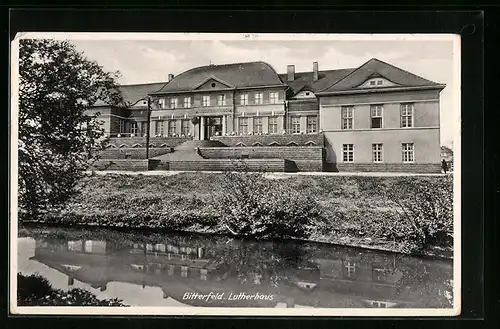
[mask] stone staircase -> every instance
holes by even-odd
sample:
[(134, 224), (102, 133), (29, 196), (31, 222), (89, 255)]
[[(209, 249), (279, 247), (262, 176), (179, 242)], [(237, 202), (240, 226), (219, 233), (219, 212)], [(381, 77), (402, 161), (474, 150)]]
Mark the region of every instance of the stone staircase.
[(152, 158), (152, 159), (156, 160), (160, 160), (161, 162), (180, 161), (190, 161), (203, 160), (204, 158), (197, 153), (197, 147), (226, 147), (226, 145), (221, 142), (217, 141), (205, 140), (189, 140), (175, 147), (174, 148), (173, 152), (162, 155)]

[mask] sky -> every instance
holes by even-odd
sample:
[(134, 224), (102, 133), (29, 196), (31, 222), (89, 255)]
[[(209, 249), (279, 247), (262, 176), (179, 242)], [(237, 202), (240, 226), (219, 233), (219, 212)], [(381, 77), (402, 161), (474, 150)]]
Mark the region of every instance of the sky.
[(279, 73), (285, 73), (288, 64), (294, 64), (296, 72), (311, 71), (313, 62), (319, 62), (319, 70), (326, 70), (358, 67), (372, 58), (376, 58), (433, 81), (447, 85), (441, 93), (440, 109), (441, 113), (441, 145), (452, 147), (456, 129), (453, 123), (458, 121), (459, 110), (454, 105), (460, 86), (454, 83), (453, 40), (377, 40), (373, 39), (357, 40), (260, 40), (254, 38), (235, 40), (199, 40), (194, 38), (181, 40), (69, 40), (88, 58), (96, 61), (108, 71), (119, 71), (121, 75), (119, 82), (123, 84), (134, 84), (167, 81), (168, 74), (177, 75), (191, 68), (211, 64), (222, 64), (252, 61), (266, 61)]

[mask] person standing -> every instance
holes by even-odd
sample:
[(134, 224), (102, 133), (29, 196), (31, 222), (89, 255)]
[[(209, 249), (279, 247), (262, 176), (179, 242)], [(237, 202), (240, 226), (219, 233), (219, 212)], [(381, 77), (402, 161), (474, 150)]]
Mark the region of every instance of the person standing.
[(446, 174), (448, 170), (448, 166), (445, 160), (443, 159), (441, 164), (443, 172)]

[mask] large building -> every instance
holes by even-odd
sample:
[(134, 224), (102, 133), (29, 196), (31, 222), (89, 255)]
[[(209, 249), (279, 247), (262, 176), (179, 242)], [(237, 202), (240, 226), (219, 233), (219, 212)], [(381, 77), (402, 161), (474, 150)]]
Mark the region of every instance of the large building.
[(169, 74), (167, 82), (161, 83), (122, 86), (121, 89), (127, 108), (113, 108), (103, 104), (96, 104), (95, 111), (99, 111), (104, 122), (104, 127), (109, 136), (144, 136), (147, 128), (148, 96), (152, 101), (150, 135), (158, 137), (186, 137), (201, 140), (216, 139), (220, 136), (277, 135), (323, 135), (326, 167), (341, 170), (396, 170), (439, 171), (440, 155), (440, 93), (446, 85), (433, 82), (377, 59), (372, 59), (359, 67), (335, 70), (320, 70), (317, 62), (312, 63), (312, 72), (295, 72), (294, 65), (287, 65), (287, 73), (279, 74), (266, 62), (255, 62), (197, 67), (175, 76)]

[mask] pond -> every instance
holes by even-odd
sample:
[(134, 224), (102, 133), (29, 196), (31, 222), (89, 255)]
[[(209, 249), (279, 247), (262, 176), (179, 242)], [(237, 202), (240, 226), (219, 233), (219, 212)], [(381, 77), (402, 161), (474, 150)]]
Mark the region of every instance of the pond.
[(33, 227), (24, 227), (19, 230), (18, 249), (18, 271), (27, 275), (37, 273), (48, 279), (55, 289), (85, 288), (101, 299), (119, 298), (129, 306), (180, 306), (235, 307), (356, 308), (452, 308), (453, 265), (451, 260), (407, 256), (399, 254), (333, 245), (287, 241), (274, 242), (270, 241), (239, 240), (221, 236), (172, 233), (127, 232), (99, 229), (80, 229)]

